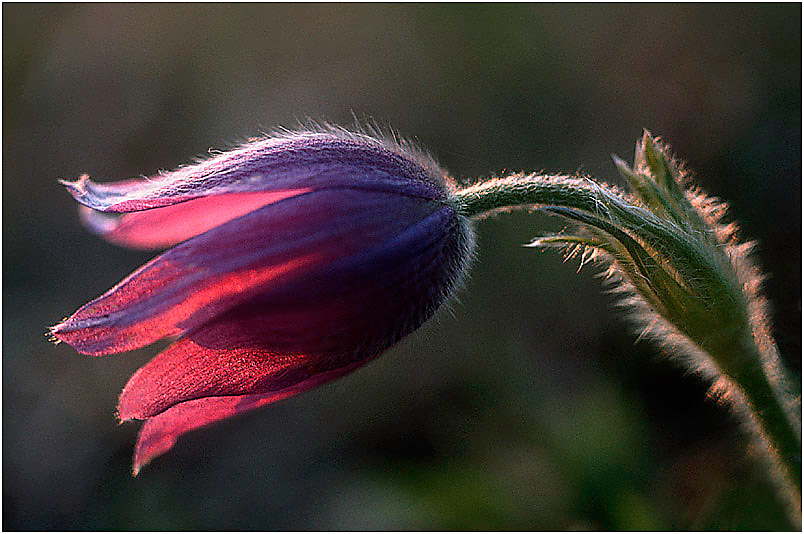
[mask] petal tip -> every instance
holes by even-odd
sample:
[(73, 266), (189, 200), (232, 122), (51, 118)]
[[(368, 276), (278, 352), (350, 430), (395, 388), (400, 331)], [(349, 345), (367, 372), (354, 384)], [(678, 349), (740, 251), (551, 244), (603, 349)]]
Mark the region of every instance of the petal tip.
[(48, 327), (44, 334), (50, 343), (57, 345), (63, 341), (57, 336), (58, 329), (60, 324)]
[(145, 420), (157, 414), (159, 412), (153, 413), (148, 412), (148, 406), (144, 404), (131, 384), (133, 380), (137, 375), (136, 373), (129, 381), (123, 389), (118, 399), (118, 404), (116, 412), (116, 416), (120, 424), (137, 420)]
[(69, 317), (65, 317), (59, 323), (49, 327), (44, 335), (48, 338), (48, 340), (56, 345), (63, 343), (70, 344), (65, 337), (65, 333), (69, 331), (68, 323), (69, 321)]
[(92, 181), (87, 173), (80, 176), (80, 177), (73, 181), (61, 179), (60, 178), (59, 183), (66, 187), (73, 197), (78, 198), (87, 194), (87, 184)]
[(127, 417), (123, 415), (121, 415), (119, 408), (115, 411), (115, 418), (117, 421), (117, 425), (119, 426), (123, 425), (123, 424), (133, 420), (131, 417)]
[(81, 354), (92, 356), (101, 356), (116, 352), (107, 346), (98, 344), (94, 338), (92, 333), (87, 331), (87, 328), (93, 326), (86, 321), (76, 320), (74, 316), (66, 319), (56, 325), (49, 328), (46, 334), (49, 340), (55, 344), (65, 343)]
[(144, 467), (150, 464), (152, 460), (165, 452), (172, 447), (172, 444), (162, 449), (152, 450), (143, 450), (139, 442), (135, 449), (135, 452), (132, 459), (131, 473), (134, 478), (138, 477)]
[(69, 317), (64, 317), (59, 323), (48, 328), (48, 335), (56, 340), (64, 342), (63, 335), (65, 332), (69, 330)]
[(126, 390), (122, 392), (118, 402), (118, 406), (115, 414), (118, 421), (118, 425), (121, 425), (127, 422), (137, 419), (136, 415), (129, 405), (130, 403), (126, 402), (125, 396)]

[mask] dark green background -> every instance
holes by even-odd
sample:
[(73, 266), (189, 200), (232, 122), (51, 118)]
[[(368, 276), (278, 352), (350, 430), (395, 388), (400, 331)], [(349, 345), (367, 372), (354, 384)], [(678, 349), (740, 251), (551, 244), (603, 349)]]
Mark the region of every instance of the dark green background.
[(561, 221), (542, 215), (517, 214), (485, 221), (479, 227), (479, 257), (466, 287), (452, 306), (370, 366), (324, 388), (189, 435), (135, 479), (128, 474), (137, 424), (115, 425), (116, 397), (129, 376), (164, 345), (100, 359), (47, 343), (45, 329), (107, 289), (151, 256), (108, 245), (81, 228), (74, 203), (56, 182), (86, 172), (104, 181), (171, 169), (213, 148), (225, 148), (269, 128), (309, 117), (350, 125), (353, 113), (387, 124), (429, 148), (457, 178), (474, 178), (511, 170), (581, 171), (617, 183), (610, 153), (630, 158), (643, 126), (663, 137), (694, 171), (704, 189), (729, 201), (747, 239), (758, 239), (779, 343), (788, 365), (801, 375), (801, 5), (225, 5), (3, 5), (3, 529), (785, 529), (783, 510), (727, 410), (706, 398), (706, 385), (636, 338), (594, 275), (600, 270), (547, 253), (519, 246), (537, 235), (563, 227)]

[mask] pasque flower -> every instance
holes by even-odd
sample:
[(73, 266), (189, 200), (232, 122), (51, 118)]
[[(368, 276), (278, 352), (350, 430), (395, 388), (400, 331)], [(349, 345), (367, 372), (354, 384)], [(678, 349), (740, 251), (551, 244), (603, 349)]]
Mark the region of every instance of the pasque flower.
[(172, 247), (52, 329), (53, 335), (84, 353), (100, 355), (134, 349), (168, 336), (178, 340), (134, 375), (121, 393), (118, 411), (121, 420), (144, 419), (135, 454), (134, 471), (169, 448), (187, 431), (289, 396), (342, 375), (369, 361), (427, 320), (458, 286), (474, 254), (473, 221), (518, 208), (544, 210), (578, 224), (577, 230), (539, 238), (531, 246), (558, 247), (602, 261), (637, 324), (691, 370), (711, 380), (713, 395), (730, 405), (751, 432), (786, 503), (793, 523), (801, 526), (801, 398), (781, 363), (760, 289), (762, 275), (750, 257), (751, 243), (741, 243), (734, 223), (724, 224), (725, 205), (689, 186), (690, 176), (647, 131), (638, 143), (633, 168), (618, 158), (614, 161), (632, 191), (628, 192), (584, 177), (517, 173), (457, 188), (433, 160), (408, 145), (335, 129), (320, 129), (257, 140), (203, 162), (151, 178), (99, 185), (85, 177), (64, 184), (81, 204), (87, 226), (114, 242), (138, 248)]
[(121, 420), (144, 419), (134, 455), (134, 471), (169, 448), (187, 431), (295, 394), (335, 378), (365, 364), (426, 321), (455, 290), (467, 268), (475, 244), (470, 223), (449, 201), (453, 185), (431, 158), (407, 145), (336, 129), (287, 133), (255, 141), (202, 162), (149, 178), (97, 184), (85, 176), (64, 184), (82, 206), (82, 215), (89, 228), (115, 243), (136, 248), (170, 248), (53, 328), (54, 336), (84, 354), (103, 355), (140, 348), (167, 336), (177, 340), (133, 375), (120, 396), (118, 413)]

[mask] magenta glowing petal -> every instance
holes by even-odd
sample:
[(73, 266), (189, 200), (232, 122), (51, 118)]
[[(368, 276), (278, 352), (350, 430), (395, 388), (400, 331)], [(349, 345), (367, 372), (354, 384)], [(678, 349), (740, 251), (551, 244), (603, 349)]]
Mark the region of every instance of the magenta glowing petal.
[(85, 354), (102, 355), (136, 349), (168, 336), (179, 339), (133, 375), (121, 395), (118, 410), (120, 419), (147, 419), (139, 435), (134, 464), (134, 471), (171, 447), (182, 433), (287, 397), (338, 377), (368, 362), (426, 321), (455, 290), (468, 267), (474, 244), (471, 225), (449, 202), (450, 185), (434, 161), (407, 147), (342, 130), (294, 133), (256, 141), (212, 159), (154, 177), (100, 185), (85, 177), (64, 184), (83, 206), (82, 215), (89, 228), (113, 242), (137, 248), (172, 247), (52, 329), (55, 336)]
[(82, 220), (89, 229), (115, 244), (140, 249), (160, 249), (179, 243), (231, 220), (237, 218), (266, 205), (310, 191), (302, 188), (297, 190), (235, 193), (201, 197), (157, 209), (116, 215), (110, 215), (95, 211), (85, 206), (81, 206), (80, 212)]
[(344, 375), (360, 366), (362, 361), (333, 371), (316, 374), (294, 386), (281, 391), (271, 393), (236, 396), (227, 396), (207, 397), (180, 403), (165, 411), (146, 420), (142, 426), (138, 435), (137, 446), (134, 454), (132, 470), (135, 477), (142, 467), (147, 464), (154, 458), (168, 451), (176, 442), (178, 437), (185, 433), (216, 422), (266, 405), (292, 396)]

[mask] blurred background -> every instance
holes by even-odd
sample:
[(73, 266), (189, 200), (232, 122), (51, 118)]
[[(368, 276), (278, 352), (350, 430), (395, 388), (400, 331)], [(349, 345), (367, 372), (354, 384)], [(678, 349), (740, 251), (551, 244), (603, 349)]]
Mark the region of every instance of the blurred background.
[(696, 529), (788, 529), (783, 509), (733, 417), (706, 396), (707, 386), (637, 338), (601, 288), (597, 267), (562, 261), (562, 255), (520, 247), (533, 237), (564, 226), (549, 216), (517, 214), (484, 221), (479, 227), (479, 258), (457, 303), (368, 367), (312, 392), (188, 435), (133, 480), (130, 460), (138, 424), (116, 425), (114, 414), (118, 394), (129, 376), (165, 345), (97, 359), (48, 343), (45, 329), (103, 292), (153, 255), (109, 246), (81, 228), (75, 204), (56, 180), (88, 173), (102, 182), (155, 173), (280, 125), (291, 127), (309, 117), (351, 126), (354, 115), (387, 124), (426, 147), (458, 178), (470, 179), (511, 170), (578, 171), (619, 184), (610, 153), (630, 159), (643, 127), (664, 138), (697, 174), (698, 185), (729, 202), (746, 239), (758, 239), (781, 352), (797, 377), (801, 369), (801, 5), (696, 5), (92, 5), (3, 4), (3, 528), (7, 530), (454, 529)]

